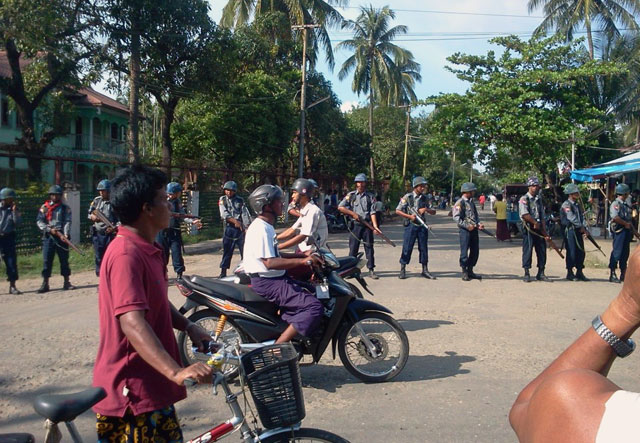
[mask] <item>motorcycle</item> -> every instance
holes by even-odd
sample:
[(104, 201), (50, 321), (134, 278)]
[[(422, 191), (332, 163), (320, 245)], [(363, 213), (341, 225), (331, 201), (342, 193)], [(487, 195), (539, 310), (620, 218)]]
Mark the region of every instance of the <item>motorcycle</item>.
[(347, 226), (345, 222), (344, 217), (339, 214), (325, 213), (325, 216), (329, 233), (343, 232), (347, 230)]
[[(340, 263), (330, 250), (321, 248), (315, 252), (323, 258), (323, 265), (314, 270), (317, 297), (323, 303), (325, 312), (320, 325), (311, 337), (298, 336), (292, 342), (301, 356), (310, 355), (314, 363), (318, 362), (330, 344), (334, 360), (337, 349), (341, 362), (350, 373), (365, 382), (382, 382), (392, 379), (402, 371), (408, 358), (409, 342), (403, 327), (391, 316), (392, 312), (382, 305), (356, 297), (352, 287), (335, 271), (340, 268)], [(277, 339), (289, 325), (279, 317), (277, 307), (253, 291), (250, 286), (195, 275), (176, 280), (176, 285), (186, 300), (180, 311), (187, 312), (202, 307), (187, 318), (212, 332), (213, 341), (224, 343), (225, 349), (233, 350), (237, 343), (263, 343)], [(199, 359), (187, 334), (181, 331), (178, 336), (179, 348), (184, 364), (191, 364)]]

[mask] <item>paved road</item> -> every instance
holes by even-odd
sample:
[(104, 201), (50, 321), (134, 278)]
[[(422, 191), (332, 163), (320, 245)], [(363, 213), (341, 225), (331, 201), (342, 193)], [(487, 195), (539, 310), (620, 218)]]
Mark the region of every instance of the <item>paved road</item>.
[[(432, 282), (418, 277), (417, 250), (409, 268), (411, 279), (397, 280), (399, 249), (380, 243), (375, 248), (380, 280), (371, 282), (375, 301), (389, 307), (406, 330), (410, 340), (411, 354), (405, 370), (389, 384), (362, 384), (328, 355), (318, 365), (301, 369), (308, 415), (303, 424), (331, 430), (355, 442), (507, 442), (516, 441), (507, 421), (508, 410), (518, 391), (589, 325), (594, 315), (602, 311), (620, 287), (606, 282), (607, 269), (587, 269), (587, 275), (594, 279), (592, 283), (564, 282), (563, 262), (550, 250), (547, 274), (556, 279), (553, 283), (520, 282), (520, 242), (501, 243), (481, 234), (481, 255), (476, 271), (486, 276), (482, 282), (461, 282), (456, 228), (443, 211), (431, 219), (437, 236), (430, 241), (430, 270), (439, 278)], [(97, 345), (97, 299), (95, 279), (90, 272), (73, 276), (82, 288), (71, 292), (55, 291), (41, 296), (30, 292), (20, 297), (1, 295), (0, 432), (30, 431), (42, 438), (41, 421), (32, 411), (29, 404), (38, 393), (76, 390), (90, 384), (93, 361)], [(222, 398), (213, 397), (207, 387), (191, 388), (189, 398), (178, 406), (186, 437), (206, 430), (209, 425), (225, 420), (229, 415)], [(640, 380), (634, 376), (640, 363), (638, 353), (616, 363), (612, 371), (613, 380), (632, 390), (640, 390)], [(217, 276), (220, 253), (187, 256), (187, 272)], [(77, 421), (87, 441), (93, 440), (93, 417), (87, 413)], [(339, 256), (346, 253), (348, 234), (332, 235), (330, 243)], [(398, 223), (382, 226), (392, 239), (400, 244), (403, 230)], [(39, 280), (21, 281), (21, 288), (36, 290)], [(180, 305), (181, 296), (171, 287), (171, 299)], [(590, 251), (590, 261), (604, 260)], [(61, 285), (61, 280), (53, 279), (53, 286)]]

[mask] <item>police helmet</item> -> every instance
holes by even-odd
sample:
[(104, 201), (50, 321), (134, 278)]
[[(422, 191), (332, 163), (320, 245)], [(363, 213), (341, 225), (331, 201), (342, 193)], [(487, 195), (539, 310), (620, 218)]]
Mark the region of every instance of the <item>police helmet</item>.
[(420, 185), (425, 185), (427, 184), (427, 180), (423, 177), (422, 176), (418, 176), (414, 178), (412, 182), (412, 187), (414, 188)]
[(630, 188), (627, 184), (623, 183), (621, 183), (616, 186), (615, 191), (616, 195), (623, 195), (630, 192)]
[(171, 194), (175, 193), (180, 192), (184, 189), (182, 187), (179, 183), (175, 182), (171, 182), (167, 184), (166, 191), (167, 193)]
[(367, 179), (366, 174), (362, 173), (360, 173), (355, 176), (354, 182), (367, 182)]
[(283, 193), (280, 187), (268, 184), (264, 184), (255, 189), (248, 197), (248, 202), (253, 211), (258, 215), (262, 213), (264, 206), (267, 206), (277, 199), (282, 199)]
[(237, 183), (234, 181), (228, 181), (224, 183), (223, 190), (230, 190), (236, 192), (237, 192)]
[(54, 185), (50, 187), (48, 193), (49, 195), (54, 194), (56, 194), (61, 195), (63, 192), (63, 190), (61, 186), (59, 185)]
[(4, 200), (10, 198), (15, 199), (16, 195), (15, 191), (11, 188), (6, 187), (0, 190), (0, 200)]
[(98, 191), (109, 191), (110, 189), (111, 184), (109, 180), (105, 179), (103, 180), (102, 180), (98, 183), (97, 188)]
[(540, 184), (538, 177), (534, 176), (532, 176), (528, 178), (527, 182), (527, 186), (531, 187), (532, 186), (539, 186)]
[(463, 185), (461, 187), (461, 192), (463, 193), (475, 191), (478, 189), (474, 183), (466, 182), (468, 183), (463, 183)]
[(579, 191), (579, 190), (578, 186), (572, 183), (568, 184), (567, 184), (564, 189), (564, 193), (570, 195), (568, 194), (578, 193)]
[(316, 186), (312, 183), (311, 179), (300, 178), (296, 179), (291, 187), (292, 190), (296, 191), (300, 194), (310, 196), (312, 195)]

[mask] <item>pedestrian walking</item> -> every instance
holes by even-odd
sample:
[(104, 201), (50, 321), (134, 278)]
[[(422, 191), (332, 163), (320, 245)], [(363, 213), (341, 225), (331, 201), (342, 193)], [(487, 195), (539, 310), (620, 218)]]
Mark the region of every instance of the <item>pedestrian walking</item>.
[(496, 215), (496, 235), (497, 241), (511, 241), (510, 234), (507, 221), (507, 206), (502, 194), (496, 194), (496, 201), (494, 205), (493, 210)]
[(16, 230), (17, 226), (21, 221), (21, 216), (15, 201), (16, 197), (15, 191), (10, 188), (3, 188), (0, 192), (0, 254), (6, 266), (7, 278), (9, 282), (9, 293), (18, 295), (22, 293), (16, 287), (16, 282), (18, 279), (17, 256), (16, 251)]
[[(610, 206), (610, 228), (613, 238), (613, 247), (610, 258), (609, 265), (610, 271), (609, 282), (617, 283), (624, 282), (630, 250), (630, 243), (633, 236), (633, 231), (631, 207), (627, 204), (627, 199), (629, 195), (630, 189), (628, 185), (621, 183), (616, 186), (615, 191), (617, 196)], [(617, 277), (616, 270), (619, 265), (620, 271), (620, 278)]]
[(534, 176), (527, 179), (528, 192), (519, 199), (519, 216), (522, 222), (523, 226), (522, 266), (524, 270), (523, 282), (531, 282), (530, 270), (532, 263), (532, 256), (534, 248), (536, 253), (538, 271), (536, 276), (536, 280), (541, 281), (551, 281), (545, 274), (545, 269), (547, 257), (546, 241), (550, 238), (546, 231), (544, 205), (540, 193), (540, 186), (539, 179)]
[(462, 281), (468, 281), (475, 279), (482, 280), (481, 276), (473, 272), (473, 268), (477, 263), (479, 256), (479, 236), (478, 229), (484, 229), (484, 225), (480, 221), (477, 209), (473, 200), (474, 193), (478, 188), (472, 183), (464, 183), (461, 188), (462, 197), (456, 201), (452, 210), (452, 216), (459, 229), (460, 253), (460, 258), (459, 262), (462, 269)]
[(70, 239), (72, 217), (71, 208), (63, 202), (62, 196), (63, 192), (62, 187), (58, 185), (50, 186), (49, 193), (49, 199), (41, 206), (36, 220), (38, 228), (43, 232), (43, 267), (42, 271), (43, 283), (36, 293), (45, 293), (50, 290), (49, 281), (52, 271), (53, 261), (56, 253), (60, 263), (60, 272), (64, 279), (63, 290), (72, 290), (76, 288), (70, 282), (69, 278), (71, 274), (71, 270), (69, 264), (69, 246), (58, 237), (60, 235)]
[(485, 209), (485, 204), (486, 198), (484, 194), (481, 194), (478, 199), (479, 204), (480, 202), (481, 210), (483, 210)]
[[(95, 197), (90, 206), (88, 214), (88, 218), (93, 222), (91, 229), (92, 241), (94, 250), (95, 266), (95, 270), (96, 276), (99, 276), (102, 259), (110, 242), (115, 238), (119, 221), (112, 208), (110, 198), (110, 181), (105, 179), (99, 182), (96, 188), (100, 195)], [(110, 225), (107, 224), (101, 217), (107, 220)]]
[(227, 181), (223, 187), (224, 195), (219, 198), (219, 206), (220, 216), (225, 227), (223, 237), (223, 256), (220, 265), (220, 273), (219, 278), (225, 277), (230, 266), (233, 253), (237, 246), (242, 260), (243, 254), (245, 231), (251, 222), (250, 217), (246, 209), (244, 201), (241, 197), (237, 196), (237, 183), (233, 181)]
[[(584, 240), (587, 236), (583, 213), (577, 201), (579, 197), (579, 188), (574, 184), (567, 184), (564, 191), (568, 196), (567, 200), (561, 205), (561, 223), (564, 228), (564, 236), (566, 248), (566, 262), (567, 274), (566, 279), (572, 281), (590, 281), (583, 273), (585, 255)], [(576, 270), (575, 275), (573, 271), (574, 267)]]
[(418, 176), (412, 180), (413, 191), (404, 195), (400, 200), (395, 212), (400, 216), (404, 218), (404, 231), (402, 253), (400, 259), (400, 270), (399, 279), (406, 279), (406, 265), (410, 263), (412, 252), (417, 238), (418, 241), (419, 255), (419, 261), (422, 265), (422, 276), (428, 279), (436, 279), (436, 277), (429, 272), (428, 265), (428, 229), (416, 219), (421, 216), (422, 221), (426, 223), (425, 218), (427, 213), (434, 216), (437, 212), (429, 207), (424, 191), (427, 181), (424, 177)]

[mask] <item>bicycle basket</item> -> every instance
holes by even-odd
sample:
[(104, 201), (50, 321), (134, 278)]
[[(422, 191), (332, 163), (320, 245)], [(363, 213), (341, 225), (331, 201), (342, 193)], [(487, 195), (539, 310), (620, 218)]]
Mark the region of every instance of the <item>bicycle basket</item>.
[(241, 359), (249, 387), (261, 421), (265, 428), (273, 428), (290, 426), (301, 421), (306, 415), (301, 383), (297, 352), (291, 344), (279, 344), (266, 346), (243, 355)]

